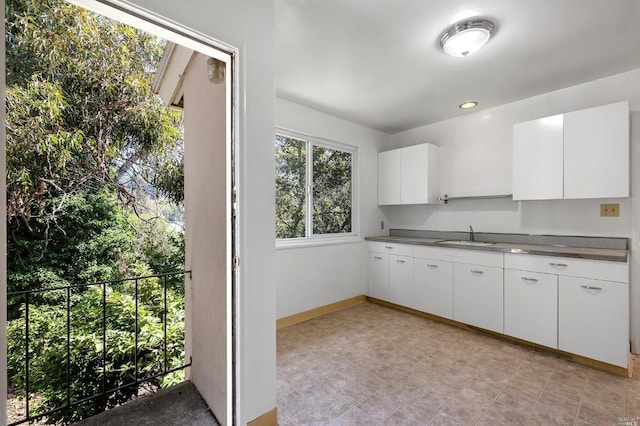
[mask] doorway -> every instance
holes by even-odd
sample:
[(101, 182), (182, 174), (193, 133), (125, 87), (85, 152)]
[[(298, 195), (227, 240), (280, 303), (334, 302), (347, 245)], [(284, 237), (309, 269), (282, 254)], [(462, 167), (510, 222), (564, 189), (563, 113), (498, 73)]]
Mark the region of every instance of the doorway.
[[(233, 188), (237, 187), (236, 124), (233, 117), (235, 70), (234, 61), (236, 49), (145, 13), (132, 7), (124, 7), (118, 2), (91, 0), (73, 0), (72, 3), (164, 38), (193, 52), (187, 65), (197, 65), (211, 57), (221, 65), (225, 79), (207, 92), (211, 94), (208, 105), (193, 109), (190, 118), (185, 117), (185, 139), (193, 138), (194, 143), (185, 142), (185, 208), (187, 212), (186, 261), (185, 269), (191, 271), (191, 277), (186, 280), (185, 286), (187, 358), (192, 364), (187, 376), (196, 386), (221, 423), (225, 425), (233, 424), (236, 340), (234, 324), (237, 316), (234, 310), (236, 289), (238, 282), (234, 259), (237, 259), (237, 228)], [(184, 81), (185, 103), (188, 107), (190, 94), (198, 93), (197, 83)], [(0, 398), (6, 403), (6, 375), (2, 375)], [(209, 129), (198, 128), (204, 123), (217, 124)], [(6, 357), (6, 341), (0, 341), (3, 347), (2, 354)], [(2, 326), (6, 326), (6, 312), (2, 312)], [(1, 294), (6, 301), (6, 282)], [(195, 75), (195, 67), (186, 74)], [(6, 358), (2, 362), (6, 367)]]

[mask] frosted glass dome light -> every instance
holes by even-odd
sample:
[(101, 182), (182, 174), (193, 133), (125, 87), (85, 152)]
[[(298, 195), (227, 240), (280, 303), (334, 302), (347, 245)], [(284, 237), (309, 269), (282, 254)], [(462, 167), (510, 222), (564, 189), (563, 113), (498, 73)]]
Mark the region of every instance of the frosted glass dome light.
[(475, 52), (483, 46), (490, 39), (494, 24), (486, 19), (473, 19), (475, 20), (464, 21), (456, 24), (447, 29), (442, 35), (440, 39), (440, 44), (444, 52), (455, 57), (465, 57)]

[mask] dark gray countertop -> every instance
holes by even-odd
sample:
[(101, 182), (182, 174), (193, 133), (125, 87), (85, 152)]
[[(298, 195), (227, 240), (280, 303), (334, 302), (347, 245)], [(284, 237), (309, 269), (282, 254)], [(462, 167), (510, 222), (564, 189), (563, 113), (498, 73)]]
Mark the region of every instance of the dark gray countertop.
[(437, 247), (460, 248), (472, 250), (493, 251), (507, 253), (537, 255), (567, 257), (610, 261), (627, 262), (628, 253), (628, 249), (612, 248), (584, 247), (578, 247), (562, 245), (526, 244), (527, 243), (501, 242), (494, 242), (490, 245), (482, 246), (476, 246), (462, 245), (446, 242), (447, 238), (436, 238), (403, 236), (394, 235), (390, 236), (376, 236), (366, 237), (365, 240), (372, 241), (419, 245), (427, 245)]

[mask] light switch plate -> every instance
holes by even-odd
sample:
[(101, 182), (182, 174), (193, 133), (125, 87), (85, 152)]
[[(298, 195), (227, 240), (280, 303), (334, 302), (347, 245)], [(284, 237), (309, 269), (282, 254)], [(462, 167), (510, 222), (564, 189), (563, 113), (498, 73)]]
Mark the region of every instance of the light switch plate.
[(600, 216), (603, 217), (619, 217), (620, 213), (619, 204), (617, 203), (615, 204), (600, 204)]

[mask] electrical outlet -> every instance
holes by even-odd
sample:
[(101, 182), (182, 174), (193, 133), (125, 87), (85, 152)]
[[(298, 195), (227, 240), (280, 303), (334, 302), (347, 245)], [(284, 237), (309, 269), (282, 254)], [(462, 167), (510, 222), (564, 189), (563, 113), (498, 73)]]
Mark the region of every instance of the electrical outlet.
[(600, 216), (603, 217), (619, 217), (620, 214), (619, 205), (618, 203), (614, 204), (600, 204)]
[(380, 224), (380, 229), (383, 230), (384, 230), (384, 221), (381, 221)]

